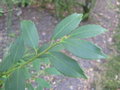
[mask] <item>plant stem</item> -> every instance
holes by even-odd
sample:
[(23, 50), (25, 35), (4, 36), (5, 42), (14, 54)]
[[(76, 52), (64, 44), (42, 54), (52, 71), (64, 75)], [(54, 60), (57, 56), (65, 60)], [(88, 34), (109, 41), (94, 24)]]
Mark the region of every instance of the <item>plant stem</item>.
[(62, 38), (60, 41), (56, 42), (51, 45), (46, 49), (42, 52), (38, 54), (24, 63), (20, 65), (16, 65), (9, 69), (7, 69), (9, 70), (5, 72), (0, 75), (0, 77), (5, 76), (3, 75), (8, 75), (8, 76), (13, 72), (18, 69), (23, 67), (27, 65), (35, 60), (37, 60), (35, 59), (46, 53), (51, 49), (60, 43), (62, 43), (60, 42), (64, 39)]

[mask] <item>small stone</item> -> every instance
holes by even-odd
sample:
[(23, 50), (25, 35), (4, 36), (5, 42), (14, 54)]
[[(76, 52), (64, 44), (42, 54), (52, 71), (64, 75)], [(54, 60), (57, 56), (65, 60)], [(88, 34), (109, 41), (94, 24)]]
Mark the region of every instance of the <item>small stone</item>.
[(101, 62), (100, 58), (99, 60), (98, 58), (97, 62)]
[(55, 83), (57, 82), (53, 82), (53, 85), (57, 84)]
[(116, 2), (117, 5), (120, 5), (120, 2)]
[(47, 34), (44, 32), (42, 32), (42, 35), (45, 36)]
[(118, 79), (118, 75), (116, 75), (115, 78), (116, 81)]
[(93, 71), (93, 68), (90, 68), (89, 71)]
[(108, 41), (111, 42), (112, 42), (112, 38), (109, 38)]
[(73, 90), (73, 86), (68, 87), (72, 90)]
[(20, 16), (22, 14), (22, 10), (20, 9), (19, 9), (16, 14), (18, 16)]
[(33, 17), (34, 20), (36, 20), (36, 17)]
[(34, 74), (34, 71), (31, 71), (32, 74)]

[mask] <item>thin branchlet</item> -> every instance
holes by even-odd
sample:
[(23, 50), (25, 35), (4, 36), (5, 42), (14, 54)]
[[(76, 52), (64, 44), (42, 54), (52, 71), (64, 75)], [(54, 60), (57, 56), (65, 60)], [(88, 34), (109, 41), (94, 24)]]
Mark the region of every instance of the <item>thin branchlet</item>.
[(36, 60), (36, 58), (40, 57), (40, 56), (45, 54), (48, 53), (49, 50), (56, 46), (64, 41), (64, 40), (69, 38), (69, 36), (65, 36), (63, 37), (58, 41), (52, 44), (46, 49), (42, 52), (37, 54), (37, 55), (34, 56), (30, 59), (25, 62), (19, 63), (21, 64), (16, 63), (13, 67), (9, 68), (6, 72), (0, 73), (0, 77), (9, 76), (16, 70), (24, 67), (32, 62)]

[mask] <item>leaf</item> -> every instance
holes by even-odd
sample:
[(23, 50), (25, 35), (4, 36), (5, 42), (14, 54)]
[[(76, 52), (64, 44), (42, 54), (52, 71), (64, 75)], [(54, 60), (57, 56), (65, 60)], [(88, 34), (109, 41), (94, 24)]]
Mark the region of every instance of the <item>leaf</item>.
[(33, 66), (33, 68), (37, 71), (41, 70), (40, 69), (40, 61), (41, 60), (37, 59), (36, 60), (32, 62)]
[(48, 82), (41, 78), (37, 78), (36, 81), (39, 85), (39, 87), (44, 88), (50, 88), (50, 84)]
[(51, 68), (47, 68), (44, 70), (47, 74), (54, 75), (61, 75), (61, 74), (56, 68), (52, 67)]
[(6, 57), (5, 57), (1, 63), (0, 64), (0, 72), (3, 72), (10, 68), (10, 66), (14, 65), (12, 64), (14, 63), (10, 61), (12, 61), (12, 57), (11, 59), (10, 55)]
[(4, 12), (3, 8), (0, 8), (0, 13), (4, 13)]
[[(64, 50), (64, 46), (61, 44), (58, 45), (50, 49), (49, 52), (54, 51), (59, 51)], [(41, 53), (42, 52), (50, 46), (50, 43), (46, 43), (48, 44), (44, 44), (39, 48), (38, 53)], [(45, 55), (40, 56), (40, 58), (45, 58), (49, 56), (48, 54), (43, 54)]]
[(71, 35), (69, 36), (73, 37), (82, 38), (87, 38), (96, 36), (101, 34), (105, 32), (106, 30), (107, 32), (107, 30), (99, 25), (96, 25), (92, 24), (90, 25), (85, 25), (80, 27), (73, 31)]
[(47, 58), (42, 58), (40, 62), (42, 64), (50, 64), (50, 60)]
[(52, 52), (51, 55), (50, 60), (53, 66), (60, 72), (64, 75), (67, 76), (71, 77), (75, 77), (78, 78), (76, 77), (86, 78), (85, 74), (84, 73), (84, 72), (76, 61), (71, 58), (67, 56), (62, 53), (58, 52)]
[(87, 41), (78, 39), (68, 39), (64, 41), (63, 44), (66, 49), (70, 52), (76, 56), (81, 57), (79, 58), (90, 59), (102, 59), (106, 58), (106, 55), (103, 53), (102, 52), (100, 48), (93, 44)]
[(0, 90), (5, 90), (4, 86), (3, 88), (0, 88)]
[[(64, 49), (64, 46), (61, 44), (58, 45), (50, 49), (49, 51), (60, 51)], [(39, 52), (41, 52), (48, 48), (50, 45), (50, 43), (46, 43), (48, 44), (44, 44), (40, 47)]]
[(25, 90), (25, 69), (23, 68), (21, 69), (19, 69), (12, 74), (7, 80), (5, 83), (5, 90)]
[(10, 49), (10, 55), (12, 59), (13, 63), (14, 62), (20, 61), (18, 60), (21, 59), (24, 54), (25, 51), (24, 42), (23, 40), (20, 36), (12, 45)]
[(25, 49), (23, 40), (20, 36), (19, 38), (17, 38), (15, 42), (13, 42), (10, 48), (8, 55), (5, 57), (0, 65), (0, 71), (5, 71), (6, 70), (15, 63), (17, 62), (23, 57)]
[(35, 89), (38, 90), (44, 90), (43, 87), (39, 86)]
[(3, 8), (0, 8), (0, 16), (3, 16), (4, 12)]
[(29, 70), (29, 67), (26, 67), (25, 70), (25, 77), (26, 79), (30, 79), (32, 76), (32, 75)]
[(33, 48), (37, 48), (38, 46), (39, 40), (39, 36), (36, 28), (34, 23), (33, 22), (28, 20), (27, 22), (27, 20), (23, 20), (22, 22), (21, 20), (21, 26), (22, 36), (24, 41), (26, 45)]
[(33, 86), (30, 84), (25, 85), (27, 86), (27, 90), (34, 90)]
[(60, 51), (65, 49), (65, 47), (61, 44), (58, 45), (49, 50), (50, 51)]
[(79, 24), (82, 19), (82, 16), (84, 15), (75, 13), (71, 15), (62, 20), (56, 27), (54, 31), (53, 36), (52, 38), (56, 40), (57, 39), (62, 37), (68, 34), (73, 30), (78, 27)]

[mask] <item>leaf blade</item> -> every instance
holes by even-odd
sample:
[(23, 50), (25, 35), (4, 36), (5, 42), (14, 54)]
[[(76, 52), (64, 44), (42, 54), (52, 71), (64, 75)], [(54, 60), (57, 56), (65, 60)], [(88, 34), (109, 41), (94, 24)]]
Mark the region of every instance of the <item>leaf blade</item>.
[(20, 69), (14, 72), (7, 80), (5, 84), (5, 90), (24, 90), (25, 88), (25, 76), (24, 71), (25, 73), (24, 68), (23, 68), (21, 69)]
[(28, 90), (34, 90), (33, 86), (29, 83), (26, 85)]
[(90, 25), (85, 25), (80, 27), (73, 31), (71, 35), (69, 36), (73, 37), (82, 38), (87, 38), (94, 37), (103, 33), (107, 31), (107, 30), (99, 25), (89, 24)]
[(5, 71), (6, 70), (12, 65), (17, 62), (23, 57), (25, 50), (25, 48), (23, 40), (21, 37), (19, 37), (14, 41), (16, 42), (13, 42), (8, 52), (8, 55), (5, 57), (0, 65), (0, 71)]
[(57, 39), (62, 37), (63, 36), (64, 36), (68, 34), (73, 30), (78, 27), (79, 24), (82, 19), (82, 16), (84, 15), (75, 13), (71, 15), (62, 20), (56, 27), (53, 34), (53, 39)]
[(48, 68), (47, 67), (44, 71), (48, 74), (53, 75), (61, 75), (61, 74), (56, 68), (52, 67)]
[(77, 79), (77, 77), (86, 78), (85, 74), (84, 73), (84, 72), (76, 61), (67, 56), (62, 53), (58, 52), (52, 52), (51, 55), (50, 60), (54, 67), (60, 72), (66, 76), (72, 77), (76, 77)]
[(39, 87), (44, 88), (50, 88), (50, 84), (45, 80), (41, 78), (37, 78), (36, 81), (39, 85)]
[(41, 70), (40, 69), (40, 64), (41, 64), (39, 60), (40, 59), (36, 59), (36, 60), (32, 62), (33, 66), (33, 70), (34, 69), (37, 71)]
[(92, 59), (90, 60), (95, 59), (102, 59), (106, 58), (106, 56), (101, 50), (99, 47), (87, 41), (78, 39), (68, 39), (64, 41), (63, 44), (66, 49), (70, 52), (76, 56), (77, 56), (84, 59)]
[(21, 26), (22, 36), (24, 41), (26, 45), (33, 48), (37, 48), (38, 46), (39, 40), (39, 36), (35, 25), (32, 21), (28, 20), (27, 22), (27, 20), (23, 20), (22, 22), (21, 20)]

